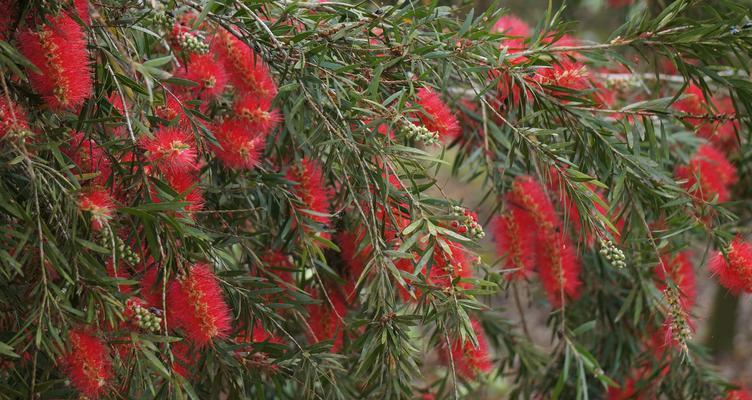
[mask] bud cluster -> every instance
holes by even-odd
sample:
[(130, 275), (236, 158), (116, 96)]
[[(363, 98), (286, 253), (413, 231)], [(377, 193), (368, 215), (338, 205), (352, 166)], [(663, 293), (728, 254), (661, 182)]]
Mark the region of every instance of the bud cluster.
[(679, 293), (673, 288), (669, 287), (665, 290), (664, 294), (668, 302), (670, 315), (668, 322), (672, 338), (685, 353), (687, 350), (687, 342), (692, 339), (692, 330), (687, 320), (687, 316), (681, 304)]
[(622, 250), (616, 247), (611, 240), (601, 240), (600, 243), (601, 248), (598, 252), (615, 267), (620, 269), (626, 267), (625, 256)]
[(178, 42), (181, 48), (190, 53), (203, 54), (208, 54), (210, 45), (203, 39), (202, 35), (188, 32), (183, 32), (178, 38)]
[(162, 11), (159, 12), (156, 12), (151, 15), (151, 18), (154, 24), (166, 29), (172, 27), (174, 23), (174, 17)]
[(418, 126), (409, 121), (402, 128), (403, 133), (409, 138), (425, 143), (427, 145), (431, 145), (435, 144), (439, 142), (439, 136), (438, 132), (433, 132), (429, 130), (424, 126)]
[(456, 216), (460, 216), (461, 220), (452, 222), (452, 228), (462, 235), (466, 234), (475, 239), (481, 239), (485, 237), (485, 233), (482, 226), (477, 222), (477, 214), (461, 206), (452, 206), (452, 214)]
[(162, 321), (162, 318), (157, 314), (161, 313), (157, 310), (153, 311), (143, 306), (141, 301), (137, 299), (129, 299), (126, 303), (126, 317), (132, 319), (132, 323), (140, 328), (150, 332), (158, 332)]
[(124, 242), (120, 237), (116, 236), (113, 237), (112, 230), (108, 227), (102, 230), (102, 235), (100, 241), (100, 245), (109, 249), (114, 241), (116, 252), (121, 258), (124, 261), (130, 265), (136, 265), (141, 262), (140, 256), (129, 247)]

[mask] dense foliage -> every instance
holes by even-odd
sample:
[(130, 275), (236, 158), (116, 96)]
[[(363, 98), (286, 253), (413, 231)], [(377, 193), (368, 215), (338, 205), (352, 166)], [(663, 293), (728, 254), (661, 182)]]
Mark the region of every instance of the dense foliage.
[[(0, 275), (0, 394), (10, 398), (368, 398), (632, 398), (745, 398), (746, 392), (721, 378), (693, 337), (697, 271), (711, 274), (732, 293), (752, 292), (752, 245), (748, 241), (750, 210), (750, 141), (752, 25), (745, 2), (688, 0), (630, 6), (627, 21), (604, 43), (584, 42), (553, 6), (534, 27), (493, 5), (486, 11), (402, 1), (390, 4), (272, 0), (77, 1), (3, 1), (6, 11), (0, 20)], [(532, 341), (520, 304), (527, 301), (548, 314), (549, 344)], [(448, 177), (471, 191), (459, 197), (444, 184)], [(517, 312), (498, 304), (517, 304)]]

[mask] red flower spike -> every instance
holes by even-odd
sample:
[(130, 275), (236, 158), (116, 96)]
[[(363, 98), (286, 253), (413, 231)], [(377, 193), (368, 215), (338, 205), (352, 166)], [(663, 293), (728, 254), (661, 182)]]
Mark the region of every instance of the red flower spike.
[(540, 251), (538, 263), (541, 282), (551, 304), (556, 308), (562, 307), (562, 299), (576, 300), (579, 296), (579, 289), (581, 284), (579, 277), (581, 266), (574, 247), (569, 237), (560, 233), (550, 237), (541, 238), (544, 242)]
[(752, 392), (743, 388), (740, 389), (731, 391), (730, 390), (727, 394), (725, 400), (752, 400)]
[(18, 42), (21, 53), (33, 64), (38, 68), (39, 72), (28, 70), (28, 77), (33, 89), (40, 94), (53, 110), (74, 110), (83, 104), (84, 100), (92, 94), (92, 83), (91, 72), (89, 68), (89, 57), (86, 47), (86, 37), (80, 26), (68, 15), (62, 14), (49, 19), (50, 24), (42, 26), (37, 32), (27, 31), (20, 34)]
[(513, 206), (521, 207), (529, 213), (539, 228), (548, 231), (553, 231), (559, 228), (561, 223), (554, 207), (550, 200), (546, 194), (544, 189), (537, 180), (530, 176), (518, 176), (513, 183), (511, 193), (508, 200)]
[[(488, 345), (479, 322), (475, 319), (471, 319), (471, 324), (477, 338), (477, 348), (468, 337), (463, 343), (459, 338), (454, 340), (451, 349), (451, 360), (458, 375), (467, 380), (475, 380), (479, 374), (489, 372), (493, 367), (490, 357)], [(439, 354), (444, 364), (449, 365), (450, 360), (448, 352), (446, 350), (446, 344), (442, 341), (440, 348)]]
[(432, 132), (437, 132), (443, 141), (451, 141), (460, 135), (461, 131), (458, 121), (456, 117), (442, 100), (436, 92), (429, 88), (419, 88), (417, 92), (417, 104), (423, 108), (423, 112), (417, 112), (416, 115), (422, 125)]
[(668, 272), (668, 276), (673, 283), (679, 289), (680, 295), (680, 302), (685, 311), (690, 312), (695, 302), (697, 290), (695, 272), (691, 261), (692, 255), (686, 251), (673, 255), (663, 255), (659, 264), (655, 266), (656, 286), (662, 293), (667, 287), (667, 278), (664, 272), (664, 268)]
[(308, 306), (309, 319), (311, 342), (318, 342), (326, 340), (334, 340), (331, 352), (337, 353), (341, 348), (343, 343), (344, 327), (342, 321), (347, 311), (345, 300), (338, 290), (327, 290), (328, 300), (326, 296), (319, 296), (321, 303)]
[(533, 219), (529, 213), (511, 204), (505, 215), (498, 217), (493, 224), (497, 255), (505, 258), (505, 267), (513, 271), (506, 275), (507, 280), (525, 279), (532, 275), (535, 267), (537, 251), (535, 225)]
[(212, 131), (220, 147), (213, 145), (211, 147), (217, 157), (227, 168), (239, 170), (250, 170), (256, 167), (260, 161), (265, 146), (266, 138), (266, 134), (260, 132), (249, 130), (248, 124), (244, 121), (239, 119), (227, 119), (216, 126)]
[(231, 316), (230, 311), (223, 297), (221, 288), (214, 274), (210, 269), (208, 265), (199, 263), (192, 266), (187, 276), (174, 281), (170, 285), (167, 295), (169, 317), (173, 324), (183, 330), (188, 338), (199, 347), (207, 345), (212, 339), (225, 336), (231, 328)]
[(209, 98), (220, 95), (224, 90), (227, 83), (227, 76), (225, 71), (221, 64), (215, 61), (213, 54), (208, 54), (202, 55), (193, 53), (189, 58), (183, 69), (176, 74), (177, 77), (195, 82), (198, 86), (190, 89), (191, 93), (197, 92)]
[(708, 140), (717, 148), (728, 154), (739, 148), (739, 146), (736, 132), (740, 129), (739, 121), (733, 119), (737, 115), (732, 100), (728, 96), (720, 99), (713, 99), (713, 103), (718, 112), (716, 115), (728, 118), (715, 121), (708, 121), (700, 126), (697, 132), (698, 135)]
[[(459, 244), (452, 242), (446, 242), (451, 250), (451, 254), (445, 252), (440, 245), (435, 247), (433, 254), (433, 263), (428, 278), (429, 282), (447, 289), (452, 286), (454, 280), (458, 278), (470, 278), (472, 275), (472, 267), (468, 259), (465, 249)], [(470, 286), (466, 283), (460, 282), (458, 286), (466, 289)], [(419, 297), (419, 293), (415, 295)]]
[(78, 203), (79, 210), (89, 212), (91, 213), (91, 228), (95, 231), (100, 231), (109, 221), (112, 217), (114, 210), (114, 205), (111, 197), (104, 188), (96, 186), (79, 196)]
[(266, 135), (272, 132), (281, 119), (279, 113), (276, 109), (272, 109), (272, 98), (266, 97), (262, 97), (251, 95), (246, 95), (237, 100), (234, 105), (234, 111), (237, 117), (241, 119), (249, 131), (256, 132), (260, 134)]
[(729, 200), (730, 196), (730, 189), (738, 180), (736, 169), (726, 158), (722, 153), (710, 145), (704, 145), (700, 147), (687, 165), (677, 167), (675, 173), (677, 179), (687, 181), (684, 185), (685, 190), (691, 190), (693, 195), (704, 201), (711, 201), (717, 196), (718, 202), (724, 202)]
[(718, 252), (711, 260), (709, 265), (710, 271), (717, 275), (720, 283), (723, 286), (733, 293), (738, 294), (742, 292), (752, 293), (752, 244), (737, 237), (732, 242), (728, 250), (728, 259), (724, 256), (722, 252)]
[(89, 11), (89, 4), (88, 0), (73, 0), (73, 4), (77, 15), (87, 26), (91, 25), (91, 17)]
[[(540, 84), (544, 85), (569, 89), (575, 91), (581, 91), (589, 89), (591, 86), (589, 80), (589, 73), (587, 68), (584, 64), (568, 59), (563, 59), (555, 63), (549, 68), (540, 68), (535, 78)], [(552, 88), (546, 88), (552, 96), (570, 96), (573, 94)]]
[(502, 40), (500, 44), (500, 48), (507, 47), (510, 53), (514, 53), (522, 50), (525, 48), (524, 41), (530, 36), (531, 30), (529, 25), (519, 18), (513, 15), (506, 15), (499, 18), (490, 31), (493, 33), (501, 33), (509, 37)]
[(277, 87), (268, 68), (248, 45), (227, 31), (221, 30), (217, 35), (215, 42), (215, 52), (219, 55), (219, 59), (223, 64), (228, 74), (229, 80), (241, 94), (249, 94), (272, 99), (277, 95)]
[[(330, 188), (326, 186), (325, 180), (321, 166), (314, 160), (303, 158), (299, 165), (290, 169), (287, 174), (287, 179), (298, 183), (293, 189), (294, 193), (301, 201), (301, 210), (308, 210), (316, 212), (316, 215), (307, 213), (300, 211), (307, 217), (327, 227), (331, 225), (331, 221), (329, 215), (318, 215), (321, 214), (328, 214), (330, 210), (331, 199), (333, 194)], [(329, 233), (323, 232), (321, 237), (328, 238), (330, 237)]]
[(105, 185), (111, 173), (111, 163), (105, 152), (96, 142), (91, 139), (87, 139), (83, 133), (76, 132), (72, 134), (67, 146), (62, 150), (77, 167), (80, 174), (97, 174), (93, 182), (100, 185)]
[(74, 387), (84, 395), (90, 398), (96, 398), (106, 393), (108, 382), (113, 377), (111, 362), (109, 358), (109, 351), (98, 338), (82, 331), (74, 330), (69, 333), (69, 350), (62, 358), (64, 371)]
[(154, 137), (143, 137), (140, 141), (139, 145), (146, 153), (147, 159), (150, 161), (151, 165), (166, 175), (179, 174), (196, 171), (198, 167), (197, 153), (194, 136), (188, 132), (172, 127), (163, 127), (154, 132)]

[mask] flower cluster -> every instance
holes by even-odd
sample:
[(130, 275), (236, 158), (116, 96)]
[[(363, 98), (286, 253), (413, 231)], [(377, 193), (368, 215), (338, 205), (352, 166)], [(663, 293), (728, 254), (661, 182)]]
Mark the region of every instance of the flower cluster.
[(730, 291), (737, 294), (743, 292), (752, 293), (752, 244), (744, 240), (740, 237), (736, 237), (730, 244), (725, 253), (720, 251), (716, 253), (710, 262), (710, 271), (717, 275), (720, 283)]
[(68, 348), (62, 359), (63, 367), (72, 385), (84, 395), (93, 398), (100, 396), (106, 392), (108, 383), (113, 375), (111, 362), (108, 348), (95, 336), (87, 332), (79, 330), (69, 331), (68, 342)]
[(687, 190), (700, 200), (708, 202), (714, 201), (723, 202), (730, 200), (730, 193), (731, 187), (738, 181), (736, 169), (726, 158), (722, 153), (710, 145), (702, 145), (697, 151), (688, 164), (677, 167), (675, 173), (678, 179), (685, 181), (684, 186)]
[(208, 265), (199, 263), (192, 266), (185, 276), (179, 278), (171, 283), (167, 293), (168, 311), (168, 319), (171, 323), (185, 332), (187, 338), (191, 340), (196, 346), (201, 347), (206, 345), (214, 338), (225, 336), (231, 330), (231, 315), (228, 307), (224, 300), (221, 289), (216, 278)]
[[(581, 283), (579, 279), (580, 261), (570, 237), (566, 232), (555, 208), (542, 185), (530, 176), (519, 176), (514, 181), (511, 192), (506, 195), (508, 214), (498, 219), (496, 232), (500, 239), (497, 249), (503, 252), (499, 255), (505, 257), (507, 265), (513, 272), (512, 277), (526, 277), (531, 270), (532, 260), (530, 254), (521, 254), (522, 250), (533, 251), (538, 274), (550, 301), (554, 307), (560, 307), (566, 298), (575, 299), (579, 296), (579, 287)], [(505, 230), (510, 228), (514, 229), (516, 234)], [(533, 243), (521, 243), (526, 240)]]
[(481, 373), (485, 373), (491, 370), (492, 364), (490, 357), (488, 345), (485, 338), (482, 333), (482, 329), (478, 320), (471, 320), (471, 324), (477, 339), (477, 344), (474, 344), (470, 338), (463, 340), (458, 338), (452, 341), (451, 348), (447, 352), (447, 347), (442, 338), (442, 344), (439, 348), (439, 354), (444, 364), (453, 366), (458, 376), (467, 380), (473, 380)]

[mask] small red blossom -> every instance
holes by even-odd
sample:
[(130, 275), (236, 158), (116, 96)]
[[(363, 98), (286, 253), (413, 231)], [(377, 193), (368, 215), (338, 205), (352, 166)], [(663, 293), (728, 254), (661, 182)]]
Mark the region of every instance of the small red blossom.
[[(432, 284), (445, 288), (451, 287), (457, 278), (468, 278), (472, 277), (472, 266), (465, 249), (460, 245), (456, 243), (446, 241), (447, 245), (451, 252), (447, 253), (441, 246), (436, 246), (433, 253), (433, 264), (428, 275), (428, 281)], [(458, 286), (468, 288), (469, 284), (465, 282), (460, 282)], [(436, 240), (445, 240), (441, 238)]]
[[(692, 256), (690, 252), (685, 251), (672, 255), (666, 255), (662, 256), (659, 264), (655, 266), (656, 286), (660, 291), (664, 291), (667, 287), (667, 281), (669, 278), (678, 289), (680, 293), (680, 303), (685, 311), (689, 312), (692, 308), (695, 302), (697, 290), (695, 272), (691, 260)], [(663, 269), (668, 273), (668, 279)]]
[(261, 156), (265, 146), (266, 138), (266, 134), (256, 131), (249, 130), (245, 121), (238, 119), (226, 119), (214, 127), (212, 131), (219, 145), (219, 146), (212, 145), (211, 147), (218, 159), (227, 167), (231, 169), (242, 170), (250, 170), (256, 167), (261, 160)]
[(12, 102), (10, 104), (3, 96), (0, 100), (0, 139), (10, 134), (12, 135), (21, 133), (29, 130), (29, 126), (26, 111), (18, 105)]
[(508, 200), (512, 205), (518, 206), (529, 212), (538, 227), (547, 231), (552, 231), (557, 229), (561, 224), (555, 208), (545, 192), (544, 188), (535, 178), (526, 175), (524, 176), (519, 176), (514, 180)]
[(736, 237), (732, 242), (727, 251), (727, 257), (719, 250), (711, 260), (709, 267), (711, 272), (717, 275), (720, 283), (723, 286), (733, 293), (738, 294), (742, 292), (752, 293), (752, 245), (740, 237)]
[(739, 388), (741, 389), (729, 391), (726, 395), (726, 396), (725, 400), (752, 400), (752, 392), (743, 388)]
[(224, 90), (227, 83), (227, 76), (225, 71), (221, 64), (214, 59), (214, 55), (210, 54), (201, 55), (199, 54), (191, 54), (185, 66), (175, 75), (177, 77), (195, 82), (198, 86), (190, 89), (191, 93), (195, 93), (206, 96), (203, 98), (211, 98), (221, 94)]
[(528, 212), (508, 202), (509, 206), (505, 214), (497, 218), (493, 224), (497, 255), (504, 258), (504, 264), (510, 271), (506, 276), (507, 280), (525, 279), (532, 275), (536, 264), (536, 233), (534, 221)]
[(105, 189), (97, 186), (90, 189), (79, 196), (78, 201), (79, 210), (91, 213), (91, 226), (92, 230), (97, 231), (101, 230), (109, 221), (112, 217), (114, 209), (113, 199)]
[(89, 57), (86, 47), (86, 37), (80, 26), (69, 16), (64, 13), (49, 19), (49, 24), (42, 25), (37, 32), (29, 30), (21, 33), (18, 42), (21, 53), (33, 64), (37, 67), (39, 71), (29, 70), (28, 77), (33, 89), (42, 96), (47, 103), (53, 110), (74, 109), (78, 108), (92, 94), (92, 83), (91, 72), (89, 68)]
[(561, 233), (548, 237), (542, 238), (544, 242), (539, 256), (538, 265), (541, 282), (551, 304), (556, 308), (561, 307), (566, 299), (575, 300), (580, 296), (579, 289), (581, 285), (579, 278), (581, 266), (575, 247), (567, 235)]
[(707, 202), (712, 201), (717, 198), (717, 202), (724, 202), (729, 200), (731, 187), (736, 183), (738, 179), (736, 169), (726, 158), (723, 154), (710, 145), (701, 145), (690, 161), (688, 165), (683, 165), (676, 168), (675, 173), (678, 180), (687, 180), (683, 185), (685, 189), (691, 191), (691, 194), (700, 199)]
[(156, 265), (152, 265), (147, 269), (139, 283), (141, 297), (146, 301), (149, 306), (153, 307), (162, 308), (163, 306), (163, 282), (157, 278), (159, 278), (159, 269)]
[(193, 366), (199, 361), (200, 353), (193, 344), (185, 340), (173, 343), (170, 347), (174, 360), (172, 364), (172, 370), (184, 378), (188, 379), (192, 376), (191, 367)]
[(257, 132), (260, 134), (266, 135), (272, 132), (281, 119), (278, 110), (272, 108), (272, 99), (268, 97), (262, 97), (251, 95), (247, 95), (238, 99), (234, 105), (234, 111), (237, 117), (241, 119), (249, 131)]
[(317, 296), (321, 299), (321, 303), (308, 306), (309, 324), (311, 330), (309, 334), (311, 341), (315, 343), (326, 340), (332, 340), (334, 341), (331, 351), (337, 353), (341, 348), (343, 343), (344, 331), (344, 325), (342, 320), (347, 312), (346, 303), (344, 297), (336, 290), (327, 290), (327, 296)]
[(500, 44), (500, 48), (507, 47), (510, 54), (513, 53), (524, 50), (525, 46), (524, 42), (531, 35), (531, 29), (529, 25), (519, 18), (513, 15), (506, 15), (499, 18), (490, 31), (493, 33), (501, 33), (509, 37), (502, 40)]
[[(330, 188), (326, 186), (322, 168), (315, 160), (304, 158), (299, 165), (289, 169), (287, 175), (287, 179), (299, 183), (293, 189), (294, 194), (300, 199), (301, 205), (295, 207), (308, 218), (326, 227), (331, 226), (331, 220), (329, 216), (331, 200), (333, 194)], [(306, 214), (304, 210), (310, 210), (317, 214)], [(322, 236), (326, 238), (330, 237), (329, 233), (324, 232)]]
[(74, 9), (77, 15), (87, 26), (91, 24), (91, 17), (89, 11), (89, 0), (73, 0)]
[[(204, 203), (203, 192), (198, 185), (199, 181), (198, 177), (193, 173), (172, 173), (165, 176), (167, 183), (180, 195), (180, 199), (188, 203), (184, 209), (189, 212), (200, 211), (203, 207)], [(154, 202), (159, 202), (155, 195), (151, 197)]]
[(96, 398), (106, 393), (108, 383), (113, 375), (111, 362), (108, 349), (97, 337), (80, 330), (74, 330), (69, 333), (68, 342), (68, 350), (62, 359), (64, 371), (74, 387), (84, 395), (91, 398)]
[(700, 87), (691, 83), (687, 88), (682, 98), (673, 104), (674, 108), (690, 116), (684, 117), (683, 120), (696, 128), (698, 135), (706, 139), (719, 149), (725, 152), (731, 152), (739, 146), (736, 132), (739, 128), (738, 122), (734, 119), (736, 114), (732, 100), (728, 97), (718, 97), (706, 98)]
[[(568, 91), (582, 91), (591, 88), (589, 78), (590, 74), (586, 66), (579, 62), (566, 58), (556, 62), (550, 67), (538, 69), (535, 79), (553, 96), (561, 97), (574, 95)], [(562, 88), (567, 90), (560, 90), (556, 88)]]
[(229, 80), (235, 87), (241, 95), (249, 94), (272, 99), (277, 95), (277, 87), (268, 68), (249, 46), (233, 35), (225, 30), (221, 30), (217, 35), (214, 44), (215, 51), (228, 74)]
[(198, 263), (192, 266), (187, 275), (172, 282), (168, 290), (167, 298), (169, 317), (173, 325), (183, 330), (188, 338), (199, 347), (207, 345), (212, 339), (225, 336), (231, 328), (231, 316), (230, 311), (223, 297), (222, 292), (216, 277), (207, 264)]
[(446, 349), (446, 345), (443, 341), (439, 348), (439, 355), (443, 362), (448, 365), (450, 361), (454, 363), (454, 367), (459, 377), (469, 380), (475, 380), (479, 374), (488, 372), (492, 369), (493, 365), (491, 361), (488, 345), (479, 322), (475, 319), (471, 319), (471, 324), (477, 339), (477, 347), (468, 337), (464, 342), (458, 338), (453, 341), (451, 348), (451, 360)]
[(442, 140), (446, 141), (450, 141), (458, 137), (461, 131), (459, 123), (456, 117), (442, 100), (436, 92), (429, 88), (420, 88), (417, 92), (417, 104), (421, 106), (424, 111), (416, 113), (417, 118), (419, 119), (421, 124), (431, 132), (437, 132)]
[(153, 137), (144, 137), (140, 140), (139, 145), (146, 153), (147, 158), (153, 167), (155, 167), (166, 175), (171, 174), (177, 174), (196, 171), (198, 168), (197, 151), (194, 136), (190, 133), (178, 128), (172, 127), (164, 127), (159, 129), (155, 132)]

